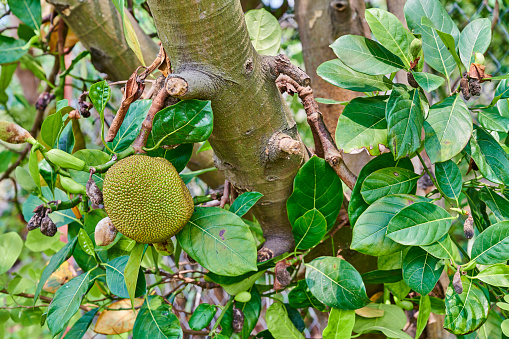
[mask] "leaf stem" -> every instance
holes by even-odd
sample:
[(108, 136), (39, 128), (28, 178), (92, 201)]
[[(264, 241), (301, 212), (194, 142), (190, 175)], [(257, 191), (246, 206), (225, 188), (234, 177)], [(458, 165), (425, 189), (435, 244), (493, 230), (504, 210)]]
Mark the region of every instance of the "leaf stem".
[(226, 304), (222, 309), (221, 313), (219, 316), (212, 329), (210, 330), (209, 335), (211, 338), (213, 335), (213, 334), (219, 325), (226, 312), (229, 308), (232, 303), (233, 303), (234, 299), (235, 298), (231, 297), (230, 298)]

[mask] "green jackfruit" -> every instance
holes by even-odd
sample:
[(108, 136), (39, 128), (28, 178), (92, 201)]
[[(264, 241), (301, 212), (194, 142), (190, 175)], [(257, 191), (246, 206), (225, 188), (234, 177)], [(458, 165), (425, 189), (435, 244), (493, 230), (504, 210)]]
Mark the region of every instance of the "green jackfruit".
[(110, 168), (106, 174), (103, 187), (104, 206), (107, 213), (116, 229), (124, 235), (140, 243), (161, 243), (166, 241), (182, 229), (190, 219), (194, 209), (192, 197), (173, 165), (164, 158), (154, 158), (142, 155), (134, 155), (121, 160)]

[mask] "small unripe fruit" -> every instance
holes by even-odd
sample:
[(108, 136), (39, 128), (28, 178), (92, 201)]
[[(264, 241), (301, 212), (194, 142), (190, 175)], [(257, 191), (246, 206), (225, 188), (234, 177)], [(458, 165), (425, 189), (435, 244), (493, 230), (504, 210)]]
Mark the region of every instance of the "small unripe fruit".
[(412, 302), (403, 300), (404, 301), (398, 301), (396, 304), (403, 309), (409, 311), (413, 309), (413, 304)]
[(417, 58), (422, 49), (422, 42), (421, 40), (416, 38), (416, 39), (413, 40), (410, 45), (410, 52), (412, 56), (414, 59)]
[(174, 245), (171, 239), (170, 238), (168, 242), (160, 243), (154, 243), (153, 245), (155, 249), (159, 254), (164, 256), (168, 256), (174, 253)]
[(54, 164), (63, 168), (70, 169), (79, 170), (83, 170), (86, 165), (84, 161), (73, 156), (69, 154), (64, 151), (57, 149), (51, 149), (50, 151), (46, 152), (46, 156), (50, 162)]
[(480, 65), (484, 65), (485, 61), (485, 58), (483, 54), (481, 53), (475, 53), (475, 63)]
[(96, 245), (101, 246), (107, 246), (113, 242), (118, 232), (111, 221), (110, 217), (106, 217), (99, 221), (96, 226), (94, 234), (95, 241)]
[(69, 193), (76, 194), (86, 194), (86, 190), (84, 186), (78, 183), (72, 179), (61, 175), (60, 178), (60, 183), (63, 189)]
[(244, 291), (242, 292), (241, 292), (236, 295), (235, 296), (235, 301), (245, 303), (251, 300), (251, 295), (249, 292), (245, 291)]
[(36, 140), (31, 136), (29, 132), (17, 124), (5, 121), (0, 121), (0, 140), (12, 144), (19, 144), (27, 142), (31, 142), (32, 144)]

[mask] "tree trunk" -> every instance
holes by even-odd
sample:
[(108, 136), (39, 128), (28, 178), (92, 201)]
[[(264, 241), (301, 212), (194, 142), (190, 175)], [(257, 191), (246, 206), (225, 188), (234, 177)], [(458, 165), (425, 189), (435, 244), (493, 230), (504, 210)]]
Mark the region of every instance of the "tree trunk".
[(286, 211), (286, 201), (292, 191), (293, 180), (300, 165), (304, 159), (304, 150), (301, 142), (300, 154), (294, 155), (286, 154), (278, 148), (278, 136), (284, 133), (295, 140), (300, 141), (294, 120), (275, 84), (276, 70), (272, 67), (276, 58), (261, 56), (255, 51), (249, 38), (239, 0), (203, 0), (198, 2), (185, 0), (148, 0), (159, 36), (171, 61), (174, 73), (171, 77), (183, 79), (189, 84), (188, 91), (181, 97), (211, 100), (214, 117), (214, 128), (209, 140), (215, 154), (215, 164), (238, 192), (257, 191), (265, 195), (253, 209), (254, 215), (261, 224), (266, 241), (260, 253), (264, 259), (284, 253), (295, 245)]

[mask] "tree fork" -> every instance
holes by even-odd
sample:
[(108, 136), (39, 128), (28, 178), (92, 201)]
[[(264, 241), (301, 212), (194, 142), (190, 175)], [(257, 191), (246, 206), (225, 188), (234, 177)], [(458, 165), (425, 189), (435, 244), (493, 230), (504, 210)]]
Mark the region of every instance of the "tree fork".
[(279, 64), (277, 58), (262, 56), (255, 51), (249, 38), (239, 0), (203, 0), (199, 2), (184, 0), (148, 0), (159, 36), (171, 62), (173, 71), (169, 78), (183, 78), (189, 87), (181, 97), (211, 100), (214, 117), (214, 128), (209, 140), (216, 156), (215, 163), (237, 192), (257, 191), (265, 195), (253, 208), (254, 215), (261, 224), (266, 241), (258, 259), (267, 259), (290, 250), (295, 245), (286, 211), (286, 201), (292, 191), (293, 180), (306, 154), (303, 144), (300, 152), (282, 157), (269, 158), (267, 151), (270, 141), (274, 135), (284, 133), (293, 139), (300, 142), (295, 122), (274, 81), (278, 72), (274, 65)]

